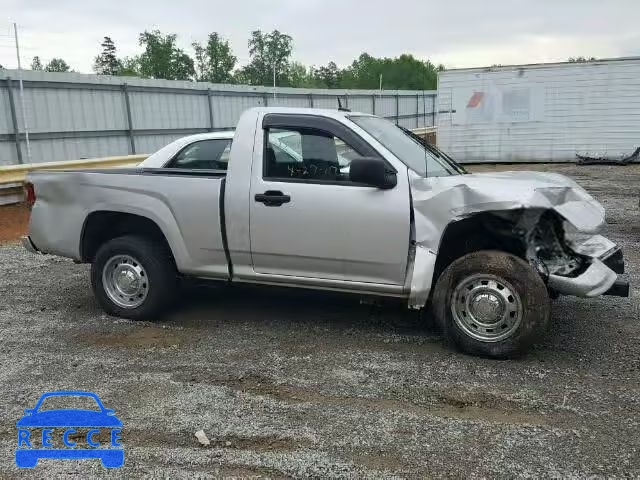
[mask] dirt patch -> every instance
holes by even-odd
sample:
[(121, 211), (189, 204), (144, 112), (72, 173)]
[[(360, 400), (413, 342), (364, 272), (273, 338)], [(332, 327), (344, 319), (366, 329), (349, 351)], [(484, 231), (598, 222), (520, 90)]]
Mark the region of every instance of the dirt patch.
[(0, 206), (0, 243), (5, 243), (15, 241), (27, 233), (30, 211), (27, 205), (16, 205)]
[(250, 450), (260, 452), (280, 452), (293, 451), (300, 448), (306, 448), (311, 446), (311, 442), (303, 438), (294, 439), (290, 438), (281, 438), (272, 436), (250, 437), (243, 437), (230, 435), (217, 438), (209, 437), (211, 442), (211, 446), (215, 448), (224, 448), (246, 450)]
[(280, 400), (292, 402), (302, 402), (307, 401), (305, 393), (309, 393), (304, 390), (284, 385), (278, 385), (269, 379), (260, 375), (250, 374), (237, 377), (227, 377), (208, 372), (194, 372), (189, 374), (178, 373), (172, 374), (172, 379), (177, 382), (192, 384), (201, 383), (224, 386), (238, 392), (246, 393), (251, 395), (268, 396)]
[(81, 334), (76, 337), (76, 341), (91, 345), (126, 348), (177, 347), (183, 344), (189, 336), (184, 331), (180, 330), (156, 327), (138, 327), (119, 333), (101, 333)]
[(427, 478), (424, 470), (420, 472), (414, 471), (407, 467), (407, 459), (391, 452), (382, 452), (368, 453), (355, 453), (345, 457), (350, 461), (364, 466), (368, 469), (386, 472), (391, 471), (396, 472), (394, 478), (403, 478), (397, 475), (407, 475), (407, 478)]
[(351, 355), (357, 352), (377, 352), (413, 355), (426, 355), (432, 352), (439, 352), (446, 351), (446, 347), (443, 343), (442, 338), (427, 334), (421, 336), (415, 334), (393, 338), (365, 339), (351, 335), (325, 337), (312, 345), (300, 343), (297, 339), (286, 339), (280, 342), (279, 347), (283, 354), (294, 356), (325, 355), (329, 354), (338, 355)]
[(327, 395), (301, 387), (288, 385), (277, 384), (268, 378), (259, 375), (251, 374), (237, 378), (228, 378), (207, 374), (193, 374), (189, 375), (175, 374), (172, 379), (180, 382), (217, 384), (245, 394), (270, 397), (287, 403), (300, 404), (308, 403), (321, 406), (359, 409), (364, 408), (371, 411), (394, 411), (417, 416), (434, 416), (451, 419), (506, 424), (540, 426), (552, 424), (560, 426), (569, 415), (566, 411), (556, 415), (551, 413), (539, 414), (520, 410), (516, 404), (506, 399), (497, 399), (481, 393), (477, 398), (468, 395), (461, 397), (449, 393), (427, 392), (423, 395), (424, 405), (394, 399), (384, 398), (347, 397)]
[(300, 448), (306, 448), (312, 445), (308, 439), (302, 438), (291, 438), (272, 436), (244, 436), (230, 435), (218, 436), (210, 432), (205, 431), (211, 443), (206, 447), (200, 444), (195, 436), (195, 432), (188, 431), (174, 432), (157, 432), (145, 430), (128, 429), (124, 428), (122, 435), (130, 445), (138, 447), (184, 447), (217, 448), (240, 450), (248, 450), (258, 452), (282, 452), (293, 451)]
[(209, 469), (205, 468), (199, 468), (195, 467), (194, 470), (211, 475), (217, 478), (228, 480), (262, 480), (260, 479), (277, 480), (290, 479), (295, 478), (273, 468), (236, 464), (227, 464), (218, 466)]

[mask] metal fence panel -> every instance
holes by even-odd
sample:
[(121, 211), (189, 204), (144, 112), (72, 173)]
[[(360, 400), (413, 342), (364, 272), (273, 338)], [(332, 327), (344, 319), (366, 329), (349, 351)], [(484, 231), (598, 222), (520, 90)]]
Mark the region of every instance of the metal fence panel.
[(306, 108), (310, 107), (309, 95), (278, 97), (276, 94), (276, 98), (271, 97), (267, 97), (267, 101), (269, 106), (291, 107), (299, 107)]
[[(30, 133), (43, 132), (90, 131), (120, 129), (124, 128), (122, 99), (118, 93), (109, 91), (73, 90), (50, 88), (39, 88), (29, 87), (24, 90), (26, 108)], [(23, 126), (23, 119), (19, 101), (19, 90), (15, 87), (17, 114), (19, 125)], [(16, 87), (17, 82), (13, 82)], [(95, 114), (100, 111), (100, 115)]]
[[(375, 98), (377, 114), (410, 127), (425, 125), (426, 116), (421, 120), (416, 118), (416, 96), (423, 96), (432, 105), (436, 92), (355, 90), (336, 90), (277, 88), (275, 98), (273, 88), (160, 80), (64, 73), (37, 72), (26, 70), (21, 72), (24, 82), (25, 104), (31, 149), (31, 159), (27, 153), (23, 119), (16, 71), (4, 70), (0, 83), (0, 165), (90, 158), (138, 153), (150, 153), (181, 136), (205, 131), (234, 128), (242, 112), (249, 108), (259, 106), (308, 107), (336, 109), (340, 98), (344, 107), (367, 113), (373, 113), (373, 103)], [(428, 117), (428, 124), (433, 125), (433, 117)]]
[(145, 135), (141, 135), (136, 137), (136, 146), (138, 151), (145, 152), (154, 152), (166, 145), (183, 136), (183, 134), (178, 133), (176, 134), (165, 134)]
[(387, 96), (378, 96), (376, 99), (376, 115), (386, 117), (391, 117), (396, 115), (396, 100), (395, 96), (391, 97)]
[(431, 126), (435, 125), (436, 113), (436, 103), (433, 96), (419, 96), (417, 100), (418, 116), (418, 127), (427, 126)]
[(0, 166), (7, 165), (6, 163), (2, 163), (2, 159), (6, 159), (15, 157), (16, 153), (14, 143), (12, 142), (0, 142)]
[(416, 125), (416, 119), (414, 118), (400, 118), (398, 121), (398, 125), (410, 129), (417, 128)]
[[(321, 96), (319, 95), (313, 95), (313, 103), (314, 108), (329, 109), (334, 109), (338, 108), (338, 95), (325, 95)], [(346, 106), (343, 101), (343, 107), (347, 107)]]
[[(30, 144), (32, 157), (40, 160), (40, 162), (59, 161), (63, 159), (82, 159), (124, 155), (129, 154), (127, 137), (123, 136), (110, 136), (108, 137), (68, 138), (53, 139), (31, 140)], [(24, 156), (26, 150), (25, 143), (22, 141), (22, 150)]]
[(264, 106), (264, 97), (255, 96), (213, 96), (210, 98), (213, 110), (214, 128), (218, 129), (231, 128), (235, 126), (241, 115), (246, 110), (255, 107)]
[(14, 129), (12, 121), (10, 104), (9, 99), (8, 89), (5, 82), (0, 82), (0, 134), (9, 134), (13, 133)]
[(203, 95), (169, 93), (129, 91), (133, 128), (146, 130), (153, 129), (199, 128), (208, 126), (208, 118), (207, 97)]
[(420, 97), (417, 96), (404, 96), (399, 98), (398, 102), (401, 114), (417, 113), (417, 103), (416, 99)]
[(348, 108), (354, 111), (365, 113), (369, 113), (369, 114), (373, 113), (372, 106), (372, 97), (359, 97), (361, 96), (356, 97), (348, 96)]

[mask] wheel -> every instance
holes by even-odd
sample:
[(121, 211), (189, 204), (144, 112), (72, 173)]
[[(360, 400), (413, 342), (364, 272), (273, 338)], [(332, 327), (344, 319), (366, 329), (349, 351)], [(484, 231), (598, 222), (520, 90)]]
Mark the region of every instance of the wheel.
[(495, 358), (513, 358), (522, 354), (546, 332), (550, 315), (550, 302), (545, 284), (535, 270), (523, 260), (513, 255), (498, 251), (479, 251), (464, 256), (456, 260), (447, 267), (438, 280), (434, 291), (432, 307), (436, 320), (449, 340), (466, 353)]
[(111, 315), (136, 320), (151, 319), (169, 307), (175, 295), (177, 284), (177, 275), (175, 265), (170, 253), (163, 245), (148, 239), (136, 236), (124, 236), (110, 240), (99, 248), (91, 268), (91, 282), (94, 293), (102, 308)]

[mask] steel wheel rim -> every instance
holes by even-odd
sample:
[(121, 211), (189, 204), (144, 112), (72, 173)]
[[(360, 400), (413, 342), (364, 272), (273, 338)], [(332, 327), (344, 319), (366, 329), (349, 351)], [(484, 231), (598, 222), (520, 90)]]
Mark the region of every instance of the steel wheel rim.
[(518, 292), (510, 283), (499, 277), (489, 274), (475, 274), (462, 280), (454, 289), (451, 302), (451, 310), (454, 320), (459, 328), (470, 337), (483, 342), (498, 342), (510, 337), (517, 330), (521, 323), (523, 315), (522, 301)]
[(149, 280), (145, 270), (137, 259), (128, 255), (115, 255), (108, 260), (103, 267), (102, 276), (102, 282), (106, 293), (110, 300), (120, 307), (127, 309), (135, 309), (144, 303), (149, 290)]

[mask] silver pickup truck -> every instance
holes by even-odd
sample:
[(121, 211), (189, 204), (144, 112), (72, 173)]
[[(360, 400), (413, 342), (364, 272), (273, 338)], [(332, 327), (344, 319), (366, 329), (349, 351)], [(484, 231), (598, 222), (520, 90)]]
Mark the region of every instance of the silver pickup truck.
[(450, 340), (465, 351), (486, 356), (507, 357), (522, 353), (546, 330), (550, 314), (550, 297), (560, 294), (590, 297), (606, 294), (628, 296), (629, 284), (617, 278), (624, 268), (621, 248), (595, 232), (604, 224), (604, 208), (572, 180), (558, 174), (530, 172), (469, 174), (437, 148), (422, 144), (408, 132), (379, 117), (353, 112), (311, 109), (259, 108), (244, 112), (234, 132), (206, 133), (179, 139), (154, 154), (135, 168), (32, 173), (28, 177), (35, 199), (25, 248), (91, 263), (91, 283), (98, 301), (109, 314), (134, 319), (153, 318), (173, 300), (180, 277), (310, 288), (402, 298), (411, 310), (428, 307)]

